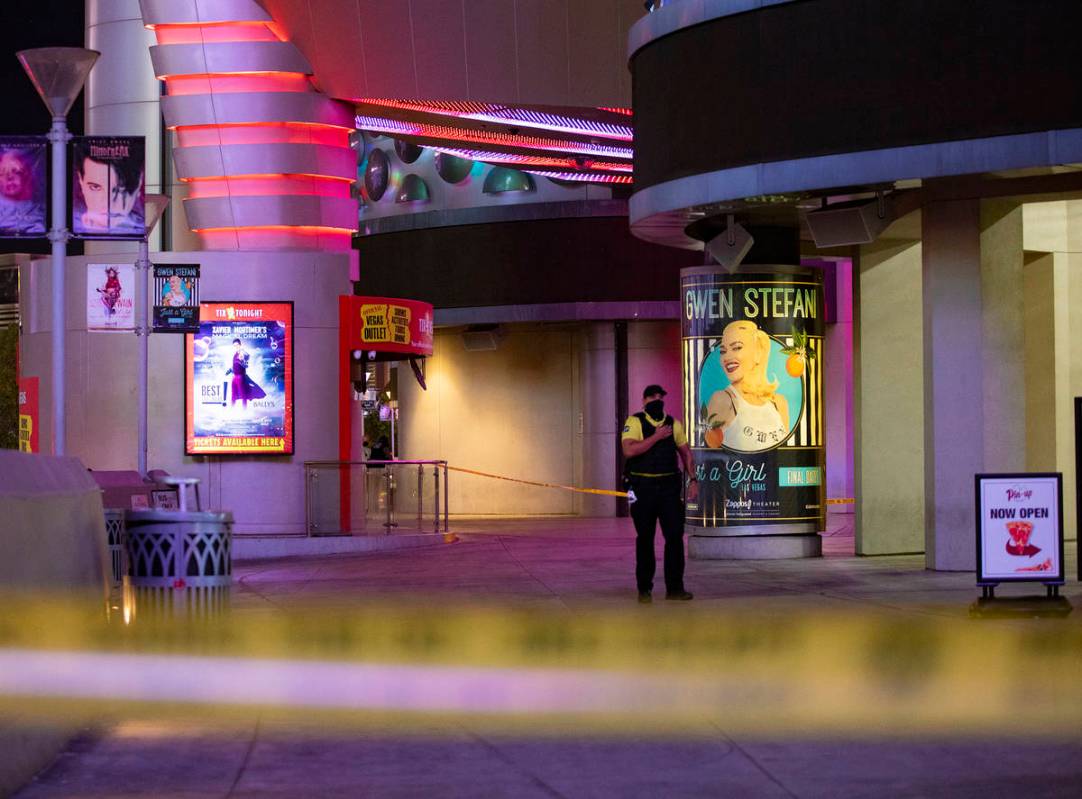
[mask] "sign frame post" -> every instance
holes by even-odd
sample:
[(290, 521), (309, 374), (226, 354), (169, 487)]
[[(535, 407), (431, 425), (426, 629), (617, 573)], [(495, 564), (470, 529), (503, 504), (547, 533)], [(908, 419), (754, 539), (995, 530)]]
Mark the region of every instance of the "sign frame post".
[[(1082, 544), (1082, 397), (1076, 397), (1074, 401), (1075, 455), (1075, 489), (1076, 503), (1075, 507), (1076, 521), (1076, 547)], [(1082, 582), (1082, 557), (1078, 557), (1076, 565), (1077, 569), (1077, 579)]]

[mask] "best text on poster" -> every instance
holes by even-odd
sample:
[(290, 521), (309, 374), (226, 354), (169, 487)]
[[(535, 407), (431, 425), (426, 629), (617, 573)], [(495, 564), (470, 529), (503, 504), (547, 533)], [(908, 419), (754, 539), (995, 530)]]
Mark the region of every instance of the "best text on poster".
[(809, 532), (822, 529), (824, 523), (822, 370), (823, 348), (823, 293), (820, 273), (787, 267), (761, 266), (753, 273), (728, 274), (709, 267), (685, 269), (681, 274), (682, 345), (685, 416), (700, 485), (699, 500), (687, 504), (687, 525), (704, 528), (743, 528), (740, 533)]
[(291, 302), (201, 302), (199, 331), (186, 337), (186, 453), (190, 455), (208, 454), (273, 455), (292, 454), (294, 449), (293, 381), (293, 306)]

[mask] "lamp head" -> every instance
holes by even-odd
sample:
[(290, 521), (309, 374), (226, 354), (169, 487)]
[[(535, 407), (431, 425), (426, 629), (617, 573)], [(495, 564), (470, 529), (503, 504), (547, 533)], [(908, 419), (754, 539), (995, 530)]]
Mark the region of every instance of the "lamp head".
[(73, 47), (47, 47), (18, 51), (16, 55), (53, 118), (65, 117), (81, 91), (92, 67), (100, 55), (98, 51)]

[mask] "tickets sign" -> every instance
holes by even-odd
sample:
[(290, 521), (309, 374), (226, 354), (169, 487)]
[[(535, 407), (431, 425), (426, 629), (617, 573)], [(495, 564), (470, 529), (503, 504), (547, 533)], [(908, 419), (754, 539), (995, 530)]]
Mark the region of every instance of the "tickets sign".
[(1053, 584), (1064, 583), (1062, 503), (1062, 475), (1058, 473), (1039, 474), (985, 474), (976, 476), (977, 538), (977, 585), (988, 585), (1000, 582), (1035, 581)]
[(408, 356), (430, 356), (433, 350), (433, 309), (431, 304), (412, 300), (378, 297), (347, 296), (341, 298), (344, 331), (348, 339), (349, 348), (383, 354), (387, 353)]
[(36, 375), (31, 377), (20, 377), (18, 381), (19, 450), (23, 452), (34, 453), (40, 452), (39, 436), (39, 379)]

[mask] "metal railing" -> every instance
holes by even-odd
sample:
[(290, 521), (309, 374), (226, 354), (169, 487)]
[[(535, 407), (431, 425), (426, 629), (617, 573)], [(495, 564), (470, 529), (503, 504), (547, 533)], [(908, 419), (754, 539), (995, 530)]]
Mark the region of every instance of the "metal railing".
[(447, 462), (442, 460), (396, 460), (359, 462), (331, 461), (304, 461), (306, 533), (310, 536), (365, 535), (411, 532), (447, 533), (449, 511)]

